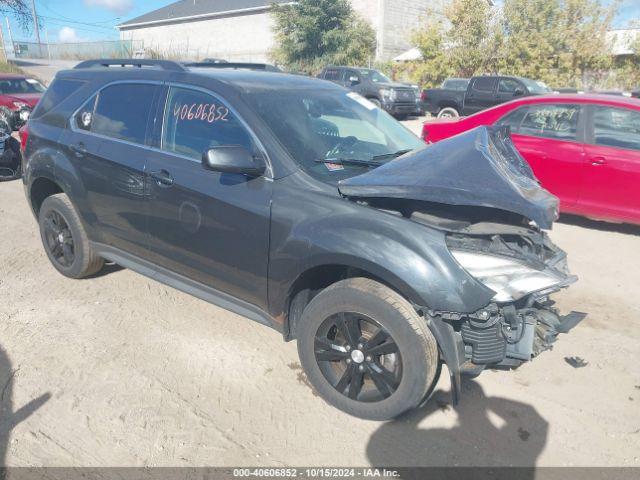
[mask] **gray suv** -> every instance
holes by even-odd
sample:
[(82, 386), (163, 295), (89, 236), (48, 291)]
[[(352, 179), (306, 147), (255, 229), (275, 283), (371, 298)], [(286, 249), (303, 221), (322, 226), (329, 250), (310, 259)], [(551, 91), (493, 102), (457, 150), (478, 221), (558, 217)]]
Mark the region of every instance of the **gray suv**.
[(419, 90), (409, 85), (394, 82), (378, 70), (364, 68), (337, 66), (332, 66), (324, 68), (318, 77), (319, 78), (333, 82), (357, 93), (370, 101), (378, 107), (399, 118), (405, 118), (409, 115), (417, 114), (421, 108), (419, 104)]
[(82, 62), (75, 69), (59, 72), (22, 132), (24, 184), (26, 196), (39, 225), (43, 247), (52, 265), (67, 278), (83, 278), (98, 274), (106, 262), (114, 262), (275, 329), (287, 340), (297, 340), (299, 356), (308, 379), (321, 397), (343, 411), (366, 419), (391, 419), (421, 404), (434, 388), (444, 364), (450, 373), (454, 402), (458, 399), (462, 375), (477, 375), (486, 368), (513, 368), (532, 359), (583, 318), (580, 314), (559, 315), (549, 295), (576, 281), (567, 271), (566, 256), (545, 234), (557, 216), (558, 200), (540, 187), (504, 130), (483, 127), (429, 147), (382, 110), (352, 92), (324, 81), (272, 72), (187, 66), (169, 61), (133, 60), (102, 60)]

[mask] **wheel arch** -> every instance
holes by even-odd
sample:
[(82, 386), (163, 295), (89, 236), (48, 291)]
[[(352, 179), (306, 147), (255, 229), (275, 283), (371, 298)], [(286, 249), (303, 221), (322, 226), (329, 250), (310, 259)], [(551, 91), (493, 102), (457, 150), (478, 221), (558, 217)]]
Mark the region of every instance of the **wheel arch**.
[(361, 258), (345, 256), (339, 259), (333, 259), (333, 261), (317, 262), (309, 266), (300, 272), (289, 288), (284, 304), (283, 334), (286, 340), (292, 340), (296, 338), (296, 327), (304, 309), (317, 293), (339, 281), (348, 278), (363, 277), (372, 279), (390, 288), (414, 304), (420, 304), (420, 295), (408, 284), (393, 273), (380, 266)]
[(43, 202), (49, 197), (53, 195), (66, 192), (59, 182), (46, 176), (41, 176), (34, 179), (31, 184), (29, 191), (29, 199), (33, 213), (37, 217)]

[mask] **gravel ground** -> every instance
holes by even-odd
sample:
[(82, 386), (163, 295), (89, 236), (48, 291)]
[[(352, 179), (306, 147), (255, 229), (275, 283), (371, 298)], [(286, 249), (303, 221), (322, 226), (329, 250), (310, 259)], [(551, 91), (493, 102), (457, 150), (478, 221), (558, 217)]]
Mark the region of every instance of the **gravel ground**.
[(313, 393), (300, 367), (294, 343), (285, 344), (277, 332), (114, 265), (94, 278), (75, 282), (59, 275), (47, 261), (20, 182), (0, 183), (0, 460), (11, 466), (163, 466), (398, 465), (640, 466), (640, 301), (640, 228), (604, 224), (571, 218), (555, 226), (551, 238), (569, 252), (572, 269), (582, 280), (556, 297), (561, 309), (587, 311), (590, 316), (569, 335), (561, 337), (553, 350), (515, 371), (483, 373), (476, 381), (466, 381), (461, 406), (450, 406), (448, 377), (444, 375), (430, 404), (398, 421), (384, 423), (358, 420), (329, 407)]

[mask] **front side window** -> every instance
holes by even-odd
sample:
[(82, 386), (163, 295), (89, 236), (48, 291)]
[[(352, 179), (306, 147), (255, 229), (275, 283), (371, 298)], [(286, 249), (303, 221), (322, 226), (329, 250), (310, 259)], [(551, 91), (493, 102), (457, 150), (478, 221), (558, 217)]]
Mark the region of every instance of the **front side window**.
[(358, 71), (363, 77), (368, 78), (371, 82), (378, 83), (392, 83), (392, 80), (380, 72), (376, 70), (362, 69)]
[(518, 134), (570, 141), (577, 141), (577, 134), (580, 111), (580, 105), (562, 104), (531, 105), (519, 127)]
[(622, 108), (612, 107), (599, 107), (595, 107), (593, 118), (594, 128), (594, 141), (597, 145), (636, 150), (640, 150), (640, 111)]
[(500, 119), (497, 123), (497, 125), (502, 126), (509, 126), (512, 133), (519, 133), (521, 123), (525, 116), (528, 110), (528, 106), (526, 106), (515, 109)]
[(169, 92), (164, 115), (162, 142), (161, 148), (166, 151), (189, 157), (195, 160), (200, 160), (204, 152), (214, 147), (219, 146), (240, 145), (252, 152), (256, 152), (250, 135), (238, 119), (222, 101), (209, 94), (199, 91), (176, 87), (172, 87)]
[(515, 93), (518, 89), (522, 90), (522, 86), (517, 80), (505, 78), (500, 79), (498, 88), (500, 93)]
[[(131, 84), (127, 83), (108, 86), (99, 92), (94, 113), (90, 120), (91, 132), (126, 141), (139, 144), (144, 144), (149, 116), (152, 109), (153, 100), (157, 87), (149, 84)], [(80, 126), (81, 122), (76, 124)]]
[(248, 102), (303, 170), (322, 181), (331, 183), (363, 173), (388, 161), (405, 152), (425, 147), (424, 143), (388, 114), (358, 94), (337, 89), (317, 90), (283, 90), (257, 91), (248, 95)]

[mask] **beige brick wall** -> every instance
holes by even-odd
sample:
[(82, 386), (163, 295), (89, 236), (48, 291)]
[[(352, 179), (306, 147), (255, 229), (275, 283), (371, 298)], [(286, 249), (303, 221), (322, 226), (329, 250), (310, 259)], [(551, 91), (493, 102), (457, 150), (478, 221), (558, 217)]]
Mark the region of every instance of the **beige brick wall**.
[(181, 23), (152, 26), (121, 31), (120, 35), (122, 40), (143, 40), (145, 49), (153, 49), (162, 53), (176, 58), (199, 59), (210, 57), (222, 58), (231, 61), (268, 62), (268, 53), (272, 48), (274, 41), (272, 29), (273, 21), (268, 13), (261, 13), (231, 17), (224, 17)]

